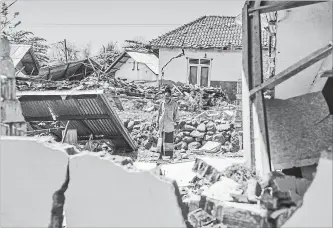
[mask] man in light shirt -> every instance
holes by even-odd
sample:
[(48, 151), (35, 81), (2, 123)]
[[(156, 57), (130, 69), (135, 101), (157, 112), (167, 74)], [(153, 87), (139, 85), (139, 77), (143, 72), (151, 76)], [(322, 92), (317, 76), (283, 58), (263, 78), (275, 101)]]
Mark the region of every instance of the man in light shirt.
[(178, 126), (178, 106), (176, 102), (172, 98), (171, 94), (171, 90), (168, 86), (164, 92), (164, 97), (165, 95), (164, 101), (162, 101), (159, 107), (158, 113), (158, 117), (157, 121), (159, 133), (159, 142), (158, 149), (160, 153), (160, 160), (163, 156), (167, 156), (171, 159), (173, 158), (174, 144), (174, 137), (175, 125)]

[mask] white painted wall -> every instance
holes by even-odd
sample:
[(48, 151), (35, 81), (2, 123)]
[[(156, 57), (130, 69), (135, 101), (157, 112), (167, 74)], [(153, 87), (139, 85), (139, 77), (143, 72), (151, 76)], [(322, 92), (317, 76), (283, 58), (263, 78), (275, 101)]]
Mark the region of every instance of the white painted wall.
[[(116, 71), (115, 76), (120, 78), (127, 79), (130, 81), (145, 80), (149, 81), (153, 81), (157, 80), (157, 77), (146, 65), (142, 63), (138, 63), (133, 60), (135, 59), (131, 58), (130, 58), (122, 65), (118, 71)], [(135, 63), (135, 67), (133, 71), (133, 62), (136, 62)], [(138, 68), (137, 65), (137, 63), (138, 64)], [(138, 71), (137, 68), (139, 69)]]
[[(277, 33), (277, 46), (276, 69), (276, 73), (279, 73), (303, 58), (328, 44), (332, 39), (332, 6), (333, 2), (319, 3), (312, 5), (291, 9), (290, 13), (283, 11), (278, 12), (278, 21), (281, 20), (278, 24)], [(322, 60), (277, 86), (275, 90), (275, 98), (284, 99), (302, 95), (311, 92), (316, 92), (322, 90), (323, 86), (327, 79), (319, 78), (315, 79), (320, 68), (332, 69), (332, 55), (325, 60)]]
[[(185, 56), (172, 60), (164, 70), (164, 80), (171, 80), (175, 82), (179, 82), (186, 83), (188, 79), (188, 61), (185, 57), (192, 58), (204, 58), (206, 52), (207, 54), (207, 59), (213, 59), (211, 67), (210, 80), (213, 81), (236, 81), (241, 78), (242, 58), (242, 51), (226, 51), (220, 52), (213, 50), (191, 50), (185, 49)], [(181, 53), (181, 49), (163, 48), (159, 50), (159, 75), (161, 75), (161, 70), (164, 65), (172, 58), (176, 56)]]

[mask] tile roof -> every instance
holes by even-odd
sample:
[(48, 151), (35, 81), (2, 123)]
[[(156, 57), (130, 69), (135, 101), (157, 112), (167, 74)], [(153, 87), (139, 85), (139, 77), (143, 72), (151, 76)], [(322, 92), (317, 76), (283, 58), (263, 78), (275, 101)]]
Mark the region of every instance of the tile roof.
[[(236, 22), (236, 17), (226, 16), (204, 16), (171, 31), (151, 41), (151, 45), (158, 48), (166, 47), (171, 48), (192, 48), (197, 49), (220, 48), (228, 47), (231, 43), (235, 47), (242, 48), (242, 25)], [(268, 46), (268, 36), (267, 32), (263, 30), (262, 41), (264, 47)]]

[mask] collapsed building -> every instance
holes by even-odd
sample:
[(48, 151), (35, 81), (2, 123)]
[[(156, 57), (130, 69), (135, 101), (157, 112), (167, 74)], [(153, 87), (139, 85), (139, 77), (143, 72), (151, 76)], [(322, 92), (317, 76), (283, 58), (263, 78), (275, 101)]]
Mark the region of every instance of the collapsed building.
[[(54, 133), (64, 142), (91, 139), (101, 140), (110, 139), (114, 146), (134, 150), (136, 146), (103, 93), (94, 91), (22, 92), (17, 100), (14, 71), (9, 55), (8, 42), (1, 38), (1, 151), (1, 191), (3, 196), (0, 200), (2, 210), (0, 225), (4, 227), (61, 227), (65, 224), (69, 227), (221, 227), (306, 227), (331, 227), (332, 201), (332, 108), (332, 60), (332, 2), (275, 2), (247, 1), (243, 9), (243, 62), (242, 101), (244, 153), (248, 166), (257, 171), (255, 175), (243, 166), (243, 160), (229, 159), (197, 158), (193, 163), (165, 165), (157, 167), (153, 163), (151, 172), (123, 169), (132, 162), (121, 159), (121, 168), (114, 157), (86, 152), (77, 154), (71, 146), (33, 138), (19, 137), (27, 134), (26, 121), (41, 120), (59, 120), (61, 124)], [(260, 37), (262, 14), (266, 14), (269, 19), (268, 28), (270, 32), (270, 78), (264, 80), (261, 59)], [(37, 210), (27, 210), (25, 205), (34, 205)], [(293, 34), (293, 43), (285, 42)], [(268, 93), (272, 99), (266, 99)], [(176, 180), (172, 182), (164, 177)], [(14, 179), (17, 185), (11, 185)], [(167, 217), (163, 211), (169, 212)]]

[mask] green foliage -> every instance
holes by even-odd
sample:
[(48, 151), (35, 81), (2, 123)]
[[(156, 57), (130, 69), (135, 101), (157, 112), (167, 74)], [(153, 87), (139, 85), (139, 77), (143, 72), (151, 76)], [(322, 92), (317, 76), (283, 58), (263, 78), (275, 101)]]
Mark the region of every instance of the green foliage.
[(20, 24), (21, 24), (21, 21), (16, 21), (16, 19), (19, 14), (20, 13), (16, 12), (11, 16), (8, 9), (13, 5), (16, 1), (10, 4), (7, 4), (4, 0), (1, 4), (0, 11), (0, 29), (1, 35), (7, 37), (9, 32)]

